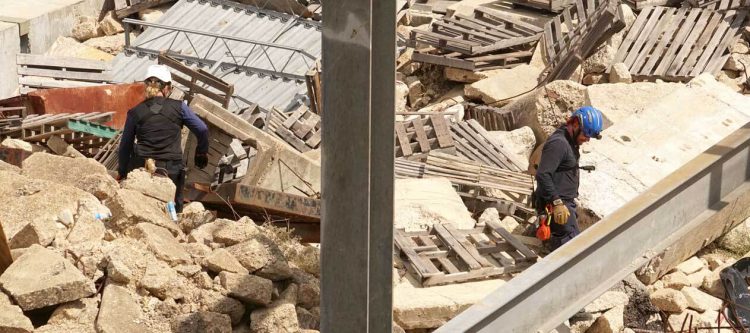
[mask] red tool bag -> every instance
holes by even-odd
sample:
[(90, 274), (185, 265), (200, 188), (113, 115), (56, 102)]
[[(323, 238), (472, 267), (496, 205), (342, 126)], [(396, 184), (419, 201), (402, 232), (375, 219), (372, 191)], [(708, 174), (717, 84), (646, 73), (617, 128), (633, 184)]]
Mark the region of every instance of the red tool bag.
[(545, 206), (545, 212), (546, 214), (539, 216), (540, 220), (539, 226), (536, 231), (536, 236), (539, 240), (544, 241), (548, 240), (551, 236), (551, 230), (549, 225), (550, 215), (550, 205)]

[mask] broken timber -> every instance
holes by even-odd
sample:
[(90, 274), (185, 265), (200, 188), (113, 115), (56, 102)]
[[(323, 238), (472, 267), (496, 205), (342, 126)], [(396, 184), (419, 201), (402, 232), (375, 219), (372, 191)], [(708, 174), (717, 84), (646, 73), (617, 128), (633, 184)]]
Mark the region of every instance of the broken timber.
[(688, 0), (684, 3), (690, 7), (699, 8), (713, 10), (719, 10), (742, 9), (748, 9), (750, 6), (750, 0)]
[(619, 6), (619, 1), (613, 0), (577, 0), (574, 5), (566, 6), (561, 14), (556, 16), (545, 25), (541, 45), (548, 64), (546, 70), (547, 74), (541, 82), (550, 82), (556, 80), (564, 80), (570, 78), (584, 59), (588, 58), (604, 41), (625, 27), (622, 10)]
[(306, 152), (319, 147), (321, 140), (321, 117), (309, 110), (306, 105), (302, 105), (289, 115), (274, 108), (268, 113), (267, 118), (265, 122), (267, 131), (277, 136), (285, 141), (300, 152)]
[(502, 144), (490, 136), (484, 128), (475, 120), (472, 119), (464, 122), (458, 122), (451, 125), (451, 133), (457, 149), (458, 154), (470, 160), (490, 166), (501, 168), (512, 171), (519, 172), (524, 171), (521, 167), (522, 163), (512, 154), (505, 150)]
[(395, 123), (395, 130), (396, 144), (395, 151), (396, 157), (408, 157), (417, 154), (423, 154), (438, 149), (449, 149), (455, 146), (446, 121), (443, 115), (430, 115), (427, 119), (417, 118), (410, 121)]
[[(200, 69), (193, 69), (183, 64), (179, 61), (169, 56), (165, 52), (161, 52), (158, 58), (158, 63), (163, 64), (177, 71), (182, 75), (173, 75), (173, 80), (187, 88), (187, 100), (190, 102), (195, 94), (200, 94), (220, 103), (225, 108), (229, 108), (230, 101), (234, 92), (234, 86), (222, 80), (214, 75)], [(188, 78), (183, 78), (183, 74)]]
[(38, 89), (57, 88), (69, 88), (102, 85), (112, 82), (111, 69), (111, 64), (103, 61), (64, 57), (57, 57), (27, 54), (17, 54), (17, 60), (19, 83), (22, 88), (21, 92), (24, 93)]
[(485, 226), (467, 230), (458, 230), (451, 223), (435, 224), (429, 231), (419, 232), (406, 232), (397, 228), (394, 238), (395, 247), (397, 252), (403, 259), (407, 268), (421, 283), (425, 287), (489, 278), (494, 276), (518, 272), (536, 262), (538, 256), (519, 240), (495, 222), (490, 222)]
[(489, 131), (510, 131), (516, 128), (514, 116), (509, 110), (505, 110), (495, 107), (483, 105), (470, 105), (465, 111), (464, 119), (468, 120), (473, 119), (479, 123), (483, 128)]
[(526, 62), (531, 58), (533, 45), (539, 40), (542, 31), (540, 27), (512, 18), (497, 14), (483, 8), (476, 8), (473, 17), (458, 14), (451, 16), (446, 16), (432, 24), (432, 31), (412, 30), (409, 41), (412, 46), (421, 43), (430, 45), (434, 48), (433, 52), (420, 50), (413, 54), (412, 60), (422, 62), (475, 71), (503, 68), (511, 68)]
[(687, 81), (702, 73), (718, 74), (730, 55), (729, 48), (741, 35), (740, 29), (747, 15), (747, 10), (716, 11), (700, 9), (657, 7), (647, 7), (640, 13), (617, 52), (613, 63), (624, 63), (635, 80), (651, 80), (660, 79), (668, 81)]
[(532, 8), (545, 10), (545, 11), (558, 13), (562, 11), (564, 7), (568, 5), (574, 1), (568, 0), (512, 0), (511, 2), (515, 5)]

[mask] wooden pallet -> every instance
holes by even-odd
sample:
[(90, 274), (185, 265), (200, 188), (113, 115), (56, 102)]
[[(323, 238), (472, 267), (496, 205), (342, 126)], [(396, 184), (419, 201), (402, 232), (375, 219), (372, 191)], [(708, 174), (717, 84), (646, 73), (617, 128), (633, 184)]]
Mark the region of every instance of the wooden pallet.
[(574, 2), (570, 0), (511, 0), (512, 4), (516, 6), (528, 7), (530, 8), (539, 9), (550, 12), (558, 13), (562, 11), (565, 7)]
[(516, 19), (496, 14), (483, 8), (477, 8), (473, 17), (458, 14), (451, 16), (446, 16), (432, 24), (432, 31), (412, 30), (410, 37), (410, 44), (424, 43), (433, 46), (434, 50), (420, 50), (414, 53), (412, 60), (475, 71), (502, 68), (510, 68), (528, 62), (532, 54), (531, 50), (541, 36), (542, 28)]
[(648, 7), (640, 13), (617, 52), (613, 63), (624, 63), (635, 80), (650, 80), (687, 81), (702, 73), (718, 74), (730, 55), (729, 48), (739, 37), (741, 33), (740, 29), (747, 15), (747, 10), (716, 11), (700, 9), (657, 7)]
[(397, 122), (395, 125), (395, 151), (396, 157), (408, 157), (417, 154), (423, 154), (438, 149), (449, 149), (455, 146), (445, 119), (443, 115), (430, 115), (427, 119), (418, 118), (404, 122)]
[(561, 14), (557, 15), (545, 25), (542, 40), (543, 52), (546, 57), (548, 66), (546, 70), (547, 74), (541, 82), (550, 82), (556, 80), (562, 80), (570, 78), (584, 59), (588, 58), (596, 49), (600, 45), (615, 33), (625, 27), (622, 11), (617, 0), (577, 0), (575, 4), (564, 8)]
[(464, 119), (468, 121), (472, 119), (476, 121), (485, 129), (489, 131), (510, 131), (516, 128), (515, 124), (515, 120), (512, 113), (509, 111), (494, 107), (482, 105), (470, 105), (465, 111)]
[(118, 133), (100, 148), (97, 152), (93, 157), (96, 160), (103, 165), (110, 171), (118, 171), (119, 163), (119, 158), (118, 153), (121, 140), (122, 136), (122, 132), (118, 130)]
[(512, 171), (519, 172), (523, 171), (521, 161), (518, 161), (516, 157), (505, 149), (502, 144), (490, 136), (488, 132), (474, 119), (463, 122), (455, 123), (451, 125), (451, 134), (456, 145), (458, 154), (470, 160), (490, 166), (501, 168)]
[(322, 115), (323, 106), (322, 101), (322, 93), (321, 72), (319, 66), (310, 69), (305, 75), (308, 94), (312, 111), (313, 112), (319, 115)]
[(111, 71), (112, 67), (110, 63), (102, 61), (64, 57), (57, 57), (27, 54), (17, 54), (17, 69), (19, 77), (19, 83), (24, 93), (38, 89), (59, 88), (67, 88), (93, 86), (112, 83)]
[(265, 123), (267, 132), (271, 133), (282, 139), (301, 152), (306, 152), (318, 148), (321, 142), (321, 118), (304, 105), (303, 105), (289, 115), (274, 108), (269, 112)]
[(395, 159), (395, 177), (400, 178), (433, 178), (438, 177), (447, 179), (455, 185), (470, 189), (490, 189), (502, 191), (507, 193), (518, 202), (526, 202), (527, 197), (531, 195), (533, 188), (532, 176), (524, 173), (511, 171), (500, 168), (486, 165), (460, 157), (436, 152), (430, 152), (424, 162), (399, 159)]
[(230, 102), (234, 92), (234, 86), (224, 81), (216, 76), (201, 69), (195, 70), (183, 64), (179, 61), (167, 55), (166, 52), (161, 52), (158, 58), (158, 63), (163, 64), (179, 72), (182, 75), (173, 75), (173, 80), (180, 84), (186, 88), (187, 101), (190, 102), (195, 94), (200, 94), (209, 98), (219, 103), (225, 108), (229, 108)]
[(519, 240), (495, 222), (490, 222), (486, 226), (468, 230), (458, 230), (451, 223), (437, 224), (423, 232), (407, 232), (397, 229), (394, 235), (395, 251), (399, 254), (408, 270), (425, 287), (492, 278), (500, 275), (518, 272), (530, 266), (537, 261), (538, 256)]
[(714, 10), (746, 9), (750, 8), (750, 0), (686, 0), (684, 3), (685, 7), (689, 7), (705, 9)]

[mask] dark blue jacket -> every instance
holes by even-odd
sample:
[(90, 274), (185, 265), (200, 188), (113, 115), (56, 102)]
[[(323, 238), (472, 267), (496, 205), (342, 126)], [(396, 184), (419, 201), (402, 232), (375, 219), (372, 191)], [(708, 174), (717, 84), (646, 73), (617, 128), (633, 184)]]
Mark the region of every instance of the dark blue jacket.
[(561, 199), (565, 201), (570, 201), (578, 197), (579, 179), (579, 172), (578, 163), (580, 156), (579, 148), (574, 138), (570, 137), (564, 124), (554, 132), (546, 141), (543, 148), (539, 165), (536, 172), (537, 187), (536, 194), (538, 203), (545, 204), (550, 203), (556, 199)]

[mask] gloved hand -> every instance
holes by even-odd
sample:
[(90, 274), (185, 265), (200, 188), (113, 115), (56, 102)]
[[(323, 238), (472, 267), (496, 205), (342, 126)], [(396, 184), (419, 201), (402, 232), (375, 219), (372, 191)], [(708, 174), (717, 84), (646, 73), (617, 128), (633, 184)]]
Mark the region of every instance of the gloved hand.
[(567, 207), (562, 203), (558, 204), (553, 207), (553, 213), (554, 221), (555, 223), (563, 225), (567, 223), (570, 216), (570, 213)]
[(208, 163), (208, 159), (207, 154), (200, 154), (196, 153), (194, 157), (194, 164), (197, 168), (202, 169), (206, 167)]

